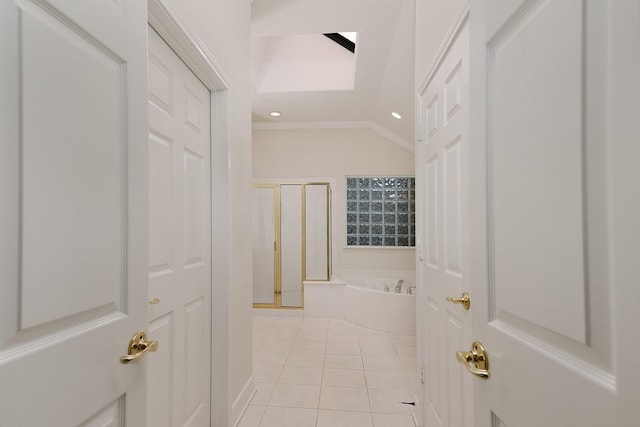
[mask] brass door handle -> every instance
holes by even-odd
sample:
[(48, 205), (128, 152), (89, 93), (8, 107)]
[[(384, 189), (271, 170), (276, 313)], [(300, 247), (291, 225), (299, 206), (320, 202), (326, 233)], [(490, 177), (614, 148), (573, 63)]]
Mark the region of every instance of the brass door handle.
[(460, 298), (451, 297), (447, 297), (446, 300), (455, 304), (462, 304), (465, 309), (469, 310), (471, 304), (471, 300), (469, 295), (467, 292), (463, 292), (463, 293)]
[(149, 301), (150, 306), (151, 305), (154, 305), (160, 303), (160, 300), (157, 298), (152, 299), (154, 300)]
[(474, 342), (470, 352), (458, 351), (456, 355), (457, 360), (462, 364), (464, 364), (467, 370), (474, 375), (482, 379), (489, 379), (490, 377), (488, 355), (482, 343), (480, 342)]
[(135, 362), (144, 356), (148, 352), (155, 352), (158, 347), (158, 341), (148, 341), (145, 332), (138, 332), (130, 339), (128, 350), (128, 354), (120, 357), (120, 364), (127, 364)]

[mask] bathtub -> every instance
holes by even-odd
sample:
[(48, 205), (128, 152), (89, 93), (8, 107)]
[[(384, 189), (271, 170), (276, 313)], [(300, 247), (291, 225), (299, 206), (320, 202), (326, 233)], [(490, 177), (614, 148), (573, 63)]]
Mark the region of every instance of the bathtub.
[[(416, 302), (415, 293), (407, 294), (407, 284), (402, 284), (402, 293), (394, 293), (393, 288), (398, 280), (387, 281), (365, 280), (351, 280), (344, 286), (344, 306), (345, 320), (363, 327), (403, 335), (415, 335), (416, 329)], [(385, 292), (381, 283), (388, 283), (390, 288), (390, 292)]]
[[(416, 329), (416, 294), (407, 294), (407, 287), (413, 286), (413, 282), (406, 280), (402, 287), (402, 293), (394, 293), (393, 288), (399, 279), (347, 279), (328, 282), (304, 281), (304, 317), (311, 318), (341, 318), (357, 325), (367, 328), (392, 333), (406, 335), (415, 335)], [(386, 293), (381, 283), (390, 284), (390, 291)]]

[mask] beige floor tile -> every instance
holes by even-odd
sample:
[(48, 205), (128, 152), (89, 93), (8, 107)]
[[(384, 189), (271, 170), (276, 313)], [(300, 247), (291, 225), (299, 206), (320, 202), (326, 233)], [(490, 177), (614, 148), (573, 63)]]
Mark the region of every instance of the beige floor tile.
[(276, 383), (279, 377), (283, 367), (279, 366), (260, 365), (254, 367), (254, 376), (256, 382), (265, 383)]
[(363, 370), (363, 360), (362, 356), (358, 355), (337, 355), (327, 354), (325, 357), (324, 367), (334, 369), (348, 369)]
[(375, 413), (387, 413), (403, 415), (412, 415), (414, 411), (415, 407), (411, 405), (402, 404), (402, 402), (415, 402), (415, 394), (411, 388), (407, 388), (403, 389), (388, 390), (384, 389), (368, 389), (371, 407), (371, 411)]
[(354, 333), (357, 331), (357, 327), (353, 324), (344, 320), (340, 319), (329, 319), (328, 328), (329, 332), (335, 331), (336, 332), (343, 332), (348, 331)]
[(326, 349), (326, 354), (356, 355), (360, 355), (360, 346), (356, 343), (327, 342)]
[(254, 366), (265, 366), (263, 365), (272, 366), (284, 366), (286, 360), (289, 352), (275, 352), (259, 351), (255, 351), (253, 357), (254, 355)]
[(323, 367), (325, 355), (323, 354), (299, 353), (289, 353), (284, 366), (300, 367), (315, 368), (321, 368)]
[(327, 331), (305, 330), (300, 330), (297, 335), (295, 339), (297, 341), (304, 341), (323, 342), (327, 342)]
[(320, 392), (320, 386), (291, 384), (276, 384), (269, 403), (270, 406), (279, 406), (305, 408), (318, 408)]
[(404, 372), (406, 368), (401, 359), (394, 355), (390, 356), (369, 355), (363, 354), (362, 358), (365, 370), (379, 370), (400, 372)]
[(340, 369), (325, 368), (322, 379), (322, 385), (325, 386), (350, 387), (359, 388), (366, 388), (366, 384), (365, 380), (364, 371), (360, 370)]
[(329, 324), (329, 320), (322, 318), (303, 318), (301, 325), (301, 329), (322, 329), (326, 330)]
[(249, 405), (246, 410), (237, 426), (238, 427), (258, 427), (266, 408), (265, 406), (255, 405)]
[(274, 352), (281, 353), (283, 352), (288, 353), (292, 345), (293, 340), (289, 341), (277, 340), (267, 340), (266, 338), (260, 342), (256, 348), (256, 352)]
[(365, 374), (367, 382), (367, 387), (371, 389), (389, 389), (387, 390), (411, 387), (412, 385), (409, 378), (405, 372), (380, 371), (376, 370), (365, 370)]
[(282, 407), (275, 407), (271, 406), (266, 409), (259, 427), (316, 427), (317, 410), (313, 409)]
[(327, 336), (327, 343), (347, 343), (351, 344), (355, 343), (359, 343), (358, 335), (355, 333), (346, 332), (348, 333), (341, 333), (329, 332)]
[(392, 345), (392, 342), (389, 337), (385, 334), (368, 335), (359, 335), (359, 341), (361, 345), (364, 344), (373, 345), (377, 344)]
[(358, 412), (342, 411), (319, 409), (318, 416), (317, 427), (373, 427), (371, 413), (367, 412)]
[(389, 337), (394, 345), (416, 345), (416, 336), (414, 335), (403, 335), (389, 334)]
[(417, 349), (415, 345), (395, 345), (395, 347), (397, 354), (401, 357), (411, 357), (416, 355), (417, 353)]
[(357, 326), (357, 331), (359, 335), (386, 335), (386, 332), (362, 327), (363, 326)]
[(293, 367), (285, 366), (279, 378), (278, 383), (316, 385), (321, 385), (323, 368)]
[(321, 390), (320, 401), (320, 408), (325, 409), (344, 410), (349, 411), (370, 412), (370, 407), (368, 399), (367, 389), (361, 388), (331, 387), (327, 386), (323, 386)]
[(362, 343), (361, 341), (360, 346), (362, 354), (376, 355), (381, 356), (397, 356), (396, 350), (392, 344), (386, 344)]
[(319, 342), (313, 341), (295, 341), (291, 347), (290, 350), (291, 353), (301, 353), (320, 354), (324, 354), (326, 345), (324, 341)]
[(251, 401), (251, 405), (267, 405), (272, 394), (273, 390), (275, 386), (275, 383), (260, 383), (256, 382), (256, 392), (253, 397)]
[(374, 427), (416, 427), (412, 416), (408, 415), (382, 414), (372, 413), (373, 419)]

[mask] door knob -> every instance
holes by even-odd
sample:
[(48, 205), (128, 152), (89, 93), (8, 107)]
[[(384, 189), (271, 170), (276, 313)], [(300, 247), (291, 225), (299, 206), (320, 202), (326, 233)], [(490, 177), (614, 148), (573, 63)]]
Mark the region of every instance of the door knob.
[(460, 298), (451, 297), (447, 297), (446, 300), (455, 304), (462, 304), (465, 309), (469, 310), (471, 304), (471, 300), (469, 295), (467, 292), (463, 292), (463, 293)]
[(128, 350), (128, 354), (120, 357), (120, 364), (127, 364), (135, 362), (145, 355), (148, 352), (155, 352), (158, 347), (158, 341), (148, 341), (145, 332), (138, 332), (130, 339)]
[(489, 379), (490, 377), (488, 355), (482, 343), (480, 342), (474, 342), (470, 352), (458, 351), (456, 355), (457, 360), (462, 364), (464, 364), (467, 370), (474, 375), (479, 377), (482, 379)]

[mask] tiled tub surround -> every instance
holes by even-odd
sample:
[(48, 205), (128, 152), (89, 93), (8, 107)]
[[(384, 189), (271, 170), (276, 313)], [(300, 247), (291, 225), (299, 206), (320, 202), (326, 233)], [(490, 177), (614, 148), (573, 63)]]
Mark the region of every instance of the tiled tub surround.
[(415, 246), (415, 177), (347, 177), (346, 219), (347, 237), (346, 242), (348, 246), (371, 246), (404, 247)]
[(415, 401), (417, 378), (415, 336), (391, 334), (359, 327), (343, 320), (331, 319), (310, 319), (254, 316), (253, 331), (254, 353), (254, 371), (257, 390), (238, 427), (414, 427), (413, 414), (414, 406), (400, 403)]
[[(358, 326), (390, 333), (409, 335), (415, 335), (416, 327), (416, 295), (407, 293), (408, 286), (412, 288), (414, 281), (405, 278), (401, 293), (395, 293), (393, 289), (399, 279), (392, 279), (356, 279), (334, 280), (330, 282), (304, 282), (305, 292), (304, 296), (305, 318), (321, 318), (344, 319)], [(390, 287), (390, 292), (385, 292), (382, 283)]]

